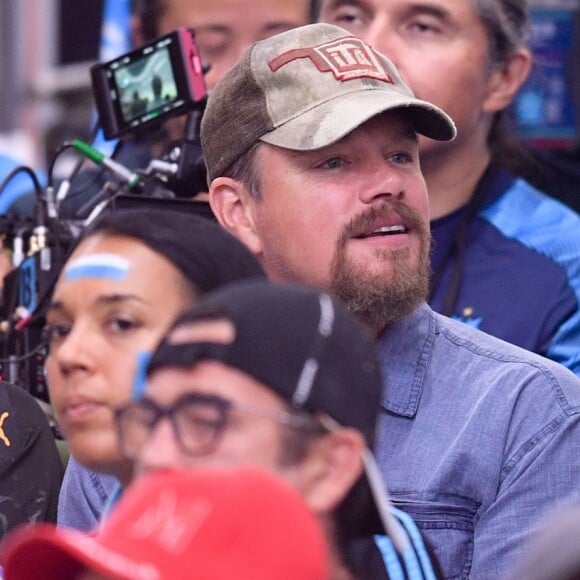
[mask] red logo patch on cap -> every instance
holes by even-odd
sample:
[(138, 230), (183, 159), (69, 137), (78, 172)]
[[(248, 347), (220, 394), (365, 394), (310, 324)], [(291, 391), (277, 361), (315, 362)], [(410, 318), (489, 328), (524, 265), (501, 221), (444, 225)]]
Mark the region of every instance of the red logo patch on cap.
[(343, 37), (314, 47), (294, 49), (283, 53), (269, 62), (270, 69), (274, 72), (293, 61), (306, 58), (310, 59), (320, 72), (332, 72), (337, 80), (346, 81), (361, 78), (371, 78), (394, 84), (393, 80), (381, 64), (372, 48), (356, 37)]

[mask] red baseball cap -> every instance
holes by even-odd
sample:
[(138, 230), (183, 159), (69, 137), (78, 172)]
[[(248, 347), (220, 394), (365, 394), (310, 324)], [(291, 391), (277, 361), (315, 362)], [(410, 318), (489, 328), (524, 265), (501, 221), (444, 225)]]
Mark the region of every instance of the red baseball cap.
[(5, 580), (66, 580), (86, 569), (117, 579), (166, 580), (229, 580), (233, 578), (257, 580), (325, 580), (329, 578), (325, 538), (319, 523), (296, 490), (270, 473), (256, 467), (242, 467), (233, 469), (202, 469), (190, 471), (162, 471), (147, 476), (131, 485), (110, 515), (95, 534), (87, 534), (47, 524), (28, 526), (14, 532), (6, 538), (2, 551)]

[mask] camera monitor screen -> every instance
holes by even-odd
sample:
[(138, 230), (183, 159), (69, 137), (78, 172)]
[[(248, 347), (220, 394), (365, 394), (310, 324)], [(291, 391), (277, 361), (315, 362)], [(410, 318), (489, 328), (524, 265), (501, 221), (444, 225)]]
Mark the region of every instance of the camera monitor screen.
[(182, 28), (151, 43), (107, 63), (95, 65), (91, 70), (94, 95), (102, 127), (107, 138), (113, 138), (147, 124), (161, 121), (170, 116), (184, 113), (193, 109), (204, 100), (206, 93), (202, 66), (194, 40), (192, 31)]
[(516, 131), (519, 136), (534, 146), (545, 147), (558, 147), (567, 146), (576, 140), (580, 130), (580, 33), (579, 20), (580, 14), (579, 9), (534, 7), (531, 11), (531, 45), (534, 62), (532, 72), (516, 98), (512, 110)]
[(121, 63), (113, 70), (114, 82), (118, 92), (123, 119), (126, 123), (146, 115), (154, 117), (178, 104), (179, 96), (169, 54), (167, 47), (163, 47), (158, 50), (144, 56), (136, 61), (125, 64)]

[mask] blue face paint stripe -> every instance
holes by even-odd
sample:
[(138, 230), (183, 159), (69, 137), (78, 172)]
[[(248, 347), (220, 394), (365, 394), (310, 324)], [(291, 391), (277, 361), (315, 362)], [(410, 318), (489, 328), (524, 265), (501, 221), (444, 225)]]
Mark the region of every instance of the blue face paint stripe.
[(65, 277), (67, 281), (72, 281), (84, 278), (108, 279), (117, 282), (124, 280), (127, 275), (127, 269), (125, 269), (110, 265), (78, 265), (67, 269), (65, 272)]
[(137, 363), (132, 388), (132, 398), (136, 400), (141, 399), (146, 387), (146, 370), (151, 357), (151, 352), (142, 351), (137, 354)]
[(118, 282), (124, 280), (128, 273), (130, 265), (129, 261), (125, 258), (116, 254), (108, 253), (98, 253), (96, 254), (85, 255), (72, 260), (65, 268), (64, 274), (66, 280), (70, 281), (85, 278), (109, 279)]

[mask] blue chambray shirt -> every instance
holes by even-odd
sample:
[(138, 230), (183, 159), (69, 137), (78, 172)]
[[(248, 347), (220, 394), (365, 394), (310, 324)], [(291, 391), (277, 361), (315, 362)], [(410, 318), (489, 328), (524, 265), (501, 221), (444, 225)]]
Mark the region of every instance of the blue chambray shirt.
[(379, 340), (377, 347), (385, 378), (385, 391), (376, 452), (387, 486), (396, 505), (411, 515), (434, 547), (446, 578), (510, 578), (524, 557), (527, 542), (542, 516), (561, 501), (574, 495), (580, 496), (580, 379), (562, 366), (435, 313), (426, 305), (421, 305), (414, 313), (391, 326)]

